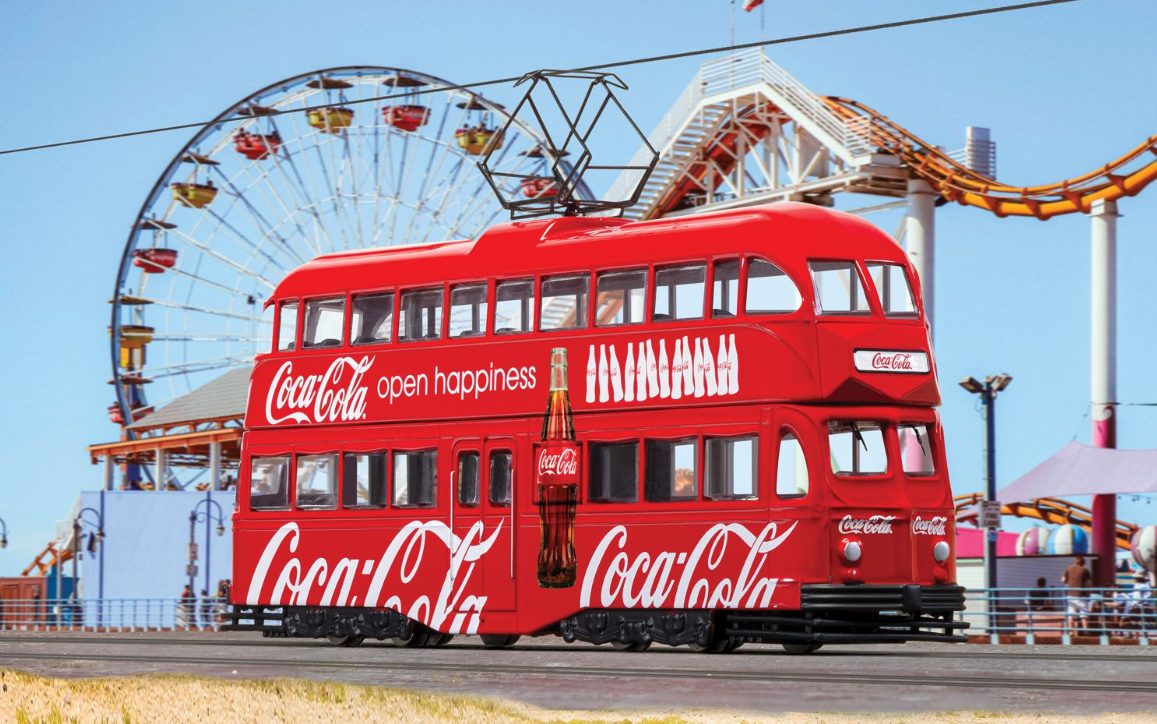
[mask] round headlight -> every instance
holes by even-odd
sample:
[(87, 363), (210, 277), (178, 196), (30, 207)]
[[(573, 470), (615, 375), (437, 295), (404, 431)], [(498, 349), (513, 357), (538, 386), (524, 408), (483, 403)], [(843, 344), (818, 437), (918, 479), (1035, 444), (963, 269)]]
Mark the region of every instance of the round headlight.
[(860, 560), (862, 553), (861, 544), (857, 541), (851, 540), (845, 542), (842, 553), (843, 558), (850, 563), (855, 563)]
[(945, 541), (940, 541), (935, 544), (933, 551), (934, 559), (939, 563), (945, 562), (949, 557), (951, 552), (949, 544)]

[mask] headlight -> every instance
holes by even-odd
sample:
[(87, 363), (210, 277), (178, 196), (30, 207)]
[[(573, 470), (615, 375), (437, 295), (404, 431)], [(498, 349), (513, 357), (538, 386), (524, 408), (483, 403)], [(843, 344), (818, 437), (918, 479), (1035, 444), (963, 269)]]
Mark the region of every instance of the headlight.
[(934, 559), (939, 563), (944, 563), (949, 558), (951, 551), (949, 544), (945, 541), (940, 541), (935, 544), (933, 552)]
[(862, 550), (860, 542), (855, 540), (845, 540), (842, 551), (842, 556), (848, 563), (855, 563), (859, 561), (862, 555)]

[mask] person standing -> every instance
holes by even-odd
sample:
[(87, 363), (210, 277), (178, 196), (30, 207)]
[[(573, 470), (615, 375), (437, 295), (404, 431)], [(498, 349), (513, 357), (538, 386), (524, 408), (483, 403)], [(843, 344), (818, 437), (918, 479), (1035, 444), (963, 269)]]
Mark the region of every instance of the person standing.
[(1088, 604), (1084, 589), (1090, 588), (1092, 583), (1091, 574), (1085, 566), (1085, 558), (1078, 554), (1071, 565), (1065, 569), (1062, 578), (1062, 583), (1066, 585), (1067, 610), (1066, 623), (1067, 628), (1074, 628), (1070, 617), (1077, 616), (1080, 628), (1086, 628), (1087, 621)]
[(181, 628), (189, 628), (194, 619), (195, 601), (195, 597), (193, 592), (190, 587), (186, 584), (180, 597), (178, 608), (177, 626)]

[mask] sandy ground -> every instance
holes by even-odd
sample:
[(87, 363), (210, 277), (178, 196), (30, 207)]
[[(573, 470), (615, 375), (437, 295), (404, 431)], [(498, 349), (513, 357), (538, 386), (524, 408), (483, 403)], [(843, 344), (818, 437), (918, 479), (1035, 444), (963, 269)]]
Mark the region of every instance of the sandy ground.
[(851, 722), (967, 724), (971, 722), (1034, 723), (1122, 722), (1128, 724), (1154, 721), (1150, 714), (1108, 714), (1092, 716), (1066, 716), (1062, 714), (1009, 714), (998, 712), (946, 712), (942, 713), (851, 715), (844, 713), (796, 713), (768, 715), (715, 711), (650, 711), (602, 713), (543, 710), (504, 701), (415, 692), (398, 689), (288, 679), (226, 682), (210, 678), (162, 675), (100, 679), (59, 679), (0, 670), (0, 721), (21, 724), (54, 724), (67, 722), (112, 724), (190, 722), (479, 722), (503, 724), (598, 722), (627, 722), (643, 724), (797, 722), (820, 724)]

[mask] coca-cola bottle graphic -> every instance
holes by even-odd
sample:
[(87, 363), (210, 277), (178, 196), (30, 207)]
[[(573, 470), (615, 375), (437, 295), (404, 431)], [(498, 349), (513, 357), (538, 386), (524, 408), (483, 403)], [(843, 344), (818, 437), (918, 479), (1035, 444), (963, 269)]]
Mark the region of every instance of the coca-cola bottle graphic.
[(542, 430), (542, 441), (536, 448), (536, 471), (539, 505), (541, 542), (538, 560), (538, 584), (545, 588), (566, 588), (575, 585), (577, 574), (577, 561), (574, 544), (574, 530), (578, 489), (578, 447), (575, 441), (574, 427), (567, 382), (567, 357), (565, 348), (553, 348), (551, 354), (550, 395)]

